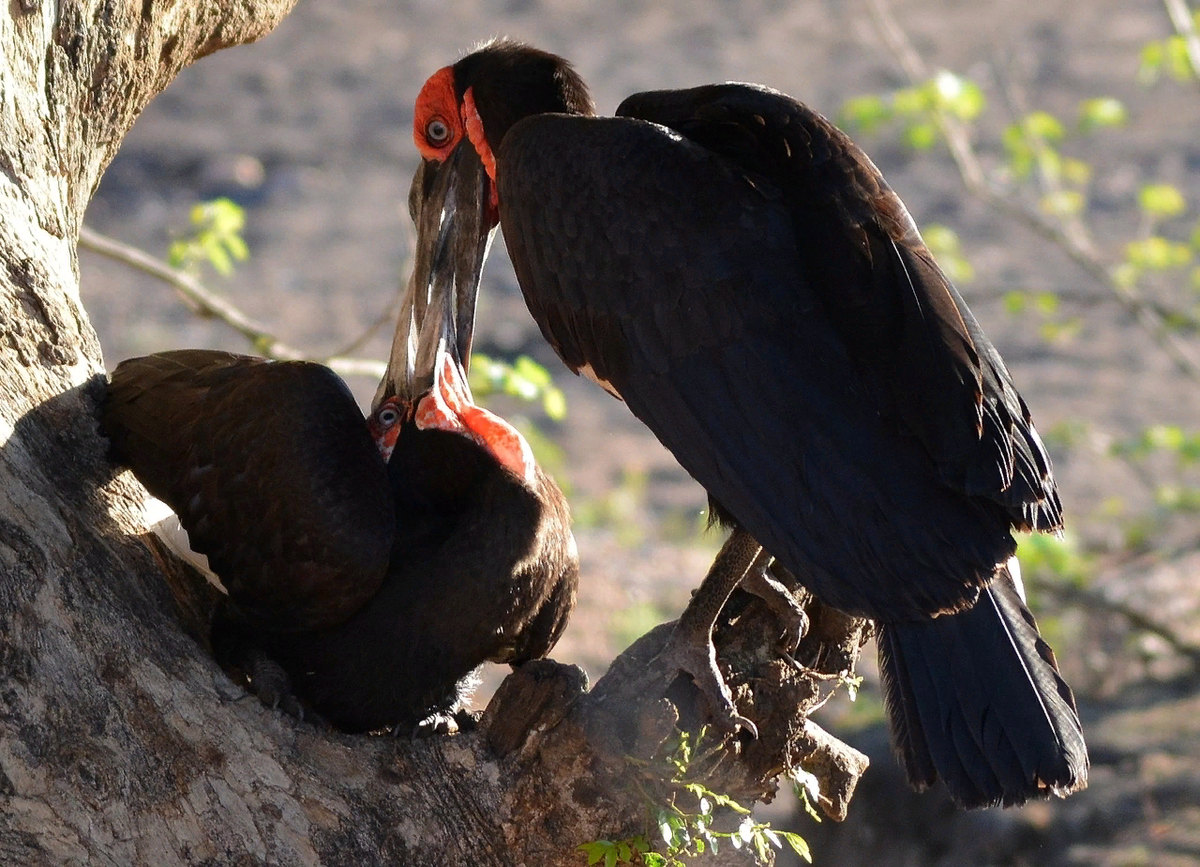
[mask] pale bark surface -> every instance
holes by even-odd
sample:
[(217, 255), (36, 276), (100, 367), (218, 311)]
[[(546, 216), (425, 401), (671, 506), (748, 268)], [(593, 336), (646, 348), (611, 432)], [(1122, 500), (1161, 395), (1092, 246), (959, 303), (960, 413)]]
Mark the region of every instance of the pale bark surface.
[[(201, 583), (138, 538), (142, 490), (126, 473), (115, 478), (93, 419), (104, 378), (99, 345), (80, 304), (75, 243), (84, 209), (108, 162), (139, 111), (186, 63), (224, 47), (253, 41), (274, 27), (295, 0), (88, 2), (9, 1), (0, 16), (0, 494), (0, 864), (581, 864), (577, 843), (642, 831), (647, 803), (631, 782), (640, 772), (651, 791), (655, 781), (627, 758), (651, 758), (682, 713), (685, 724), (695, 721), (694, 695), (677, 688), (671, 705), (650, 690), (629, 688), (663, 636), (656, 630), (619, 660), (600, 688), (587, 695), (580, 670), (547, 662), (529, 666), (505, 683), (477, 732), (419, 742), (330, 734), (265, 709), (221, 673), (202, 648), (207, 600)], [(716, 768), (702, 767), (711, 788), (748, 801), (772, 792), (778, 773), (803, 762), (822, 778), (831, 813), (842, 812), (863, 762), (804, 719), (830, 685), (787, 668), (770, 650), (778, 626), (752, 602), (720, 642), (743, 713), (757, 720), (763, 737), (731, 744)], [(861, 642), (861, 626), (813, 608), (814, 628), (801, 652), (826, 672), (850, 666)]]

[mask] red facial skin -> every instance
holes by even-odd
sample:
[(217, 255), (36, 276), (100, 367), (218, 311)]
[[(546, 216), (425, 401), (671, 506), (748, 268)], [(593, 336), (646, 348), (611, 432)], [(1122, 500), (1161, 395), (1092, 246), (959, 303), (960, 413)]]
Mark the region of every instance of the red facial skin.
[(368, 420), (368, 428), (385, 462), (389, 460), (397, 444), (403, 422), (410, 414), (419, 430), (436, 429), (467, 436), (491, 453), (499, 464), (531, 486), (536, 481), (536, 463), (530, 446), (523, 436), (505, 420), (487, 410), (475, 405), (460, 366), (448, 356), (443, 356), (442, 364), (435, 373), (434, 388), (419, 400), (414, 410), (396, 396), (382, 402)]
[(492, 225), (499, 223), (496, 178), (496, 160), (486, 139), (482, 121), (476, 109), (472, 89), (467, 89), (461, 102), (456, 98), (453, 68), (448, 66), (441, 69), (427, 80), (416, 100), (414, 114), (414, 143), (424, 159), (440, 163), (446, 160), (460, 143), (465, 135), (474, 147), (490, 178), (488, 186), (488, 212)]
[(406, 406), (395, 396), (384, 401), (371, 415), (368, 420), (368, 429), (386, 464), (389, 460), (398, 440), (399, 433), (407, 410)]

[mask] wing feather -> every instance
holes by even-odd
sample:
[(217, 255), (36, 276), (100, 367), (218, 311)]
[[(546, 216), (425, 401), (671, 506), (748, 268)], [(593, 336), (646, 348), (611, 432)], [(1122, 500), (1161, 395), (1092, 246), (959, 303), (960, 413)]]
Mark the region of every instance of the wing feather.
[(182, 350), (123, 361), (112, 374), (103, 413), (103, 426), (113, 445), (113, 459), (130, 467), (150, 492), (176, 511), (195, 551), (203, 553), (239, 608), (252, 620), (281, 631), (329, 627), (343, 621), (375, 593), (387, 572), (395, 526), (393, 502), (384, 464), (370, 438), (360, 410), (342, 381), (324, 366), (303, 362), (276, 362), (208, 350)]
[[(573, 370), (587, 365), (609, 383), (694, 477), (786, 566), (808, 578), (823, 601), (847, 611), (891, 619), (959, 608), (970, 603), (1014, 547), (1003, 509), (986, 499), (967, 497), (945, 480), (920, 437), (897, 429), (816, 288), (820, 276), (798, 254), (793, 217), (781, 197), (763, 194), (766, 184), (676, 133), (642, 120), (540, 116), (521, 121), (506, 136), (498, 159), (502, 226), (526, 301), (550, 343)], [(588, 213), (569, 243), (565, 236), (566, 213)]]

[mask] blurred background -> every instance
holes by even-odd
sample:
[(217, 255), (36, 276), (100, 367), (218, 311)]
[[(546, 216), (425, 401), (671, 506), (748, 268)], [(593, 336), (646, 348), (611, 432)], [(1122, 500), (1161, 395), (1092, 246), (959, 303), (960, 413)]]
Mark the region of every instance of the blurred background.
[[(390, 337), (390, 314), (411, 242), (406, 193), (417, 159), (411, 138), (412, 102), (427, 76), (491, 35), (521, 38), (570, 58), (591, 86), (602, 114), (634, 91), (728, 80), (758, 81), (787, 92), (842, 124), (871, 155), (908, 206), (1011, 369), (1053, 454), (1070, 528), (1064, 539), (1029, 540), (1020, 551), (1034, 606), (1081, 704), (1093, 760), (1091, 788), (1070, 800), (979, 814), (955, 813), (941, 793), (911, 794), (889, 754), (871, 658), (862, 666), (867, 682), (854, 703), (840, 699), (823, 710), (821, 723), (871, 755), (872, 763), (844, 825), (815, 824), (786, 790), (760, 814), (808, 838), (819, 865), (1200, 865), (1200, 472), (1200, 336), (1200, 86), (1193, 72), (1200, 50), (1190, 13), (1179, 0), (1012, 0), (1002, 3), (973, 0), (663, 0), (651, 3), (568, 0), (308, 0), (259, 44), (216, 54), (186, 71), (146, 109), (106, 174), (86, 217), (90, 229), (190, 269), (212, 292), (309, 357), (385, 358)], [(627, 411), (599, 389), (568, 374), (541, 339), (524, 306), (501, 243), (485, 272), (475, 349), (518, 368), (496, 380), (535, 399), (493, 394), (489, 405), (520, 423), (572, 499), (583, 569), (580, 605), (554, 656), (599, 676), (616, 653), (651, 626), (678, 615), (721, 541), (702, 532), (705, 495)], [(225, 322), (197, 317), (165, 282), (86, 248), (80, 258), (83, 297), (110, 366), (128, 356), (183, 346), (257, 351)], [(361, 375), (348, 380), (365, 404), (376, 380)], [(236, 204), (194, 212), (196, 204), (221, 198)]]

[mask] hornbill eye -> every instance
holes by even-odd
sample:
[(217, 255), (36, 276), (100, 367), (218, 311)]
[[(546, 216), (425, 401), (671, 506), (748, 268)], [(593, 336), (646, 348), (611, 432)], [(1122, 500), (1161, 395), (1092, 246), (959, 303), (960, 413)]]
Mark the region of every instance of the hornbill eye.
[(451, 130), (448, 124), (440, 118), (436, 117), (429, 121), (426, 127), (425, 132), (426, 138), (430, 145), (436, 147), (440, 147), (446, 144), (451, 135)]
[(400, 421), (400, 412), (394, 407), (385, 403), (377, 412), (375, 417), (377, 423), (381, 430), (387, 430)]

